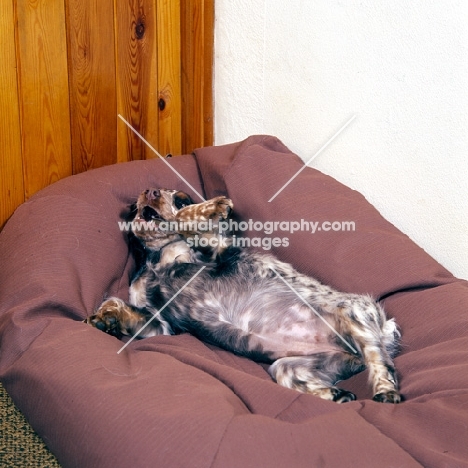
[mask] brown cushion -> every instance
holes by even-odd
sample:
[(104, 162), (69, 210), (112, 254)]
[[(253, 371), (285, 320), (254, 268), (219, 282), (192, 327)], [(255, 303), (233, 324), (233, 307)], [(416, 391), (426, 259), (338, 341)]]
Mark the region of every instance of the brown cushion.
[[(269, 200), (304, 164), (274, 137), (256, 136), (236, 144), (207, 148), (168, 161), (198, 191), (208, 197), (225, 193), (233, 199), (238, 220), (269, 221), (354, 221), (355, 231), (277, 232), (272, 236), (287, 237), (290, 246), (273, 249), (280, 258), (342, 290), (371, 294), (382, 300), (389, 315), (396, 318), (403, 332), (403, 349), (396, 362), (406, 402), (396, 406), (371, 402), (364, 372), (342, 385), (358, 393), (359, 401), (340, 405), (280, 387), (271, 381), (263, 366), (202, 343), (190, 335), (155, 337), (133, 342), (121, 354), (117, 354), (123, 343), (80, 322), (109, 294), (127, 298), (129, 277), (133, 267), (124, 236), (116, 221), (143, 188), (159, 186), (183, 190), (198, 198), (161, 160), (128, 163), (104, 168), (62, 180), (39, 193), (17, 210), (0, 235), (0, 378), (16, 403), (64, 466), (211, 466), (228, 467), (263, 466), (462, 466), (468, 462), (466, 445), (468, 414), (461, 409), (468, 404), (467, 323), (468, 283), (458, 280), (389, 223), (360, 194), (313, 169), (304, 169), (270, 204)], [(245, 232), (253, 239), (264, 233)]]

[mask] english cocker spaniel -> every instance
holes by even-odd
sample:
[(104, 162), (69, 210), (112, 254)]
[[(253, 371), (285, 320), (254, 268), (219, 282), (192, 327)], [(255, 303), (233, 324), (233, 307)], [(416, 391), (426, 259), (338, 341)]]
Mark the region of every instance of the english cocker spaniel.
[(340, 403), (357, 399), (354, 394), (335, 385), (368, 367), (375, 402), (397, 403), (401, 401), (392, 357), (397, 353), (400, 334), (393, 319), (387, 319), (382, 307), (369, 296), (340, 292), (302, 273), (271, 255), (232, 245), (230, 233), (221, 230), (221, 224), (230, 214), (234, 204), (225, 197), (218, 197), (195, 205), (188, 195), (179, 191), (163, 189), (150, 189), (139, 195), (130, 229), (144, 252), (144, 262), (132, 282), (128, 303), (116, 297), (105, 300), (96, 312), (86, 320), (88, 324), (118, 337), (127, 336), (143, 338), (163, 334), (190, 333), (202, 340), (258, 362), (270, 364), (269, 373), (278, 384)]

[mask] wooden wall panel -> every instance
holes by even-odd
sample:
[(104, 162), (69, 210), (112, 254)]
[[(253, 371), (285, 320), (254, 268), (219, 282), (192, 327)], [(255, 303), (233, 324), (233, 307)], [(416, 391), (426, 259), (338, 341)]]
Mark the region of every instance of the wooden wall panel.
[(214, 0), (184, 0), (181, 4), (181, 56), (182, 100), (182, 128), (183, 140), (182, 153), (187, 154), (199, 147), (213, 145), (213, 105), (212, 94), (213, 78), (212, 73), (213, 65), (214, 43)]
[(157, 157), (118, 117), (119, 113), (163, 155), (189, 153), (195, 148), (212, 144), (212, 75), (214, 0), (0, 0), (0, 177), (0, 229), (15, 207), (40, 189), (66, 176), (116, 162)]
[[(156, 44), (157, 37), (156, 24), (156, 5), (154, 0), (115, 0), (116, 55), (117, 59), (116, 69), (117, 79), (118, 112), (137, 131), (156, 148), (158, 148), (158, 83), (157, 78), (158, 56)], [(157, 157), (123, 122), (119, 122), (118, 141), (118, 162)]]
[(0, 44), (2, 44), (2, 58), (0, 62), (0, 107), (1, 111), (0, 130), (0, 229), (5, 221), (13, 212), (18, 205), (24, 201), (23, 173), (19, 111), (19, 101), (18, 97), (16, 63), (15, 44), (15, 33), (14, 26), (15, 22), (12, 2), (1, 1), (0, 6)]
[(64, 5), (63, 0), (16, 0), (19, 74), (23, 151), (25, 197), (27, 198), (40, 189), (72, 173), (70, 134), (69, 99), (67, 64), (67, 48)]
[(114, 0), (67, 0), (67, 29), (69, 57), (70, 102), (71, 107), (73, 174), (117, 162), (116, 154), (117, 148), (117, 115), (116, 92), (114, 39)]
[(157, 43), (163, 45), (158, 52), (159, 124), (159, 138), (157, 149), (163, 155), (171, 154), (179, 156), (182, 152), (182, 136), (181, 125), (182, 115), (181, 82), (180, 37), (180, 0), (156, 0), (157, 6)]

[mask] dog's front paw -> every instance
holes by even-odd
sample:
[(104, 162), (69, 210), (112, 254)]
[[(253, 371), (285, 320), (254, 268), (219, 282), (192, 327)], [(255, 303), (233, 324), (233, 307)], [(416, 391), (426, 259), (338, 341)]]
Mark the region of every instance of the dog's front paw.
[(216, 221), (223, 220), (228, 218), (233, 208), (233, 202), (228, 198), (224, 196), (219, 196), (198, 204), (193, 205), (189, 205), (179, 210), (176, 215), (176, 219), (180, 222), (199, 222), (211, 220)]
[(402, 399), (400, 394), (395, 390), (392, 390), (385, 392), (374, 395), (373, 400), (378, 402), (387, 403), (391, 403), (395, 404), (400, 403)]
[(110, 298), (102, 303), (94, 315), (88, 317), (84, 322), (104, 332), (119, 338), (124, 334), (122, 330), (121, 325), (123, 314), (125, 314), (126, 306), (125, 302), (117, 298)]
[(223, 220), (228, 218), (233, 208), (233, 202), (228, 198), (224, 196), (220, 196), (211, 200), (212, 204), (210, 208), (211, 213), (209, 217), (213, 219)]

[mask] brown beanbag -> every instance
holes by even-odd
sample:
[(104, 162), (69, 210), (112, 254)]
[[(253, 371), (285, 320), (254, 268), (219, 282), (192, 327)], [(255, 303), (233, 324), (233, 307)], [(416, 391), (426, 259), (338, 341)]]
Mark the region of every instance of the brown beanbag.
[[(398, 406), (372, 402), (365, 372), (341, 384), (358, 395), (359, 400), (341, 405), (280, 387), (271, 380), (263, 366), (201, 342), (189, 335), (155, 337), (132, 342), (118, 355), (122, 342), (80, 322), (107, 296), (114, 295), (127, 299), (129, 279), (134, 265), (118, 223), (121, 214), (145, 187), (168, 187), (186, 191), (198, 200), (196, 194), (161, 160), (140, 161), (102, 168), (62, 180), (42, 191), (20, 207), (0, 234), (0, 379), (16, 403), (64, 467), (148, 467), (199, 467), (424, 466), (468, 466), (468, 284), (454, 277), (387, 221), (358, 193), (315, 170), (306, 168), (270, 202), (271, 197), (302, 167), (303, 162), (274, 137), (255, 136), (237, 144), (200, 149), (194, 154), (171, 159), (168, 163), (207, 198), (223, 193), (233, 199), (238, 221), (279, 222), (270, 237), (287, 238), (287, 244), (270, 249), (302, 271), (347, 292), (369, 293), (382, 301), (389, 316), (395, 317), (403, 333), (402, 353), (395, 360), (405, 401)], [(318, 223), (314, 234), (303, 229), (292, 233), (285, 229), (288, 222)], [(317, 229), (339, 222), (354, 222), (354, 230)], [(254, 230), (244, 232), (252, 240), (268, 235)]]

